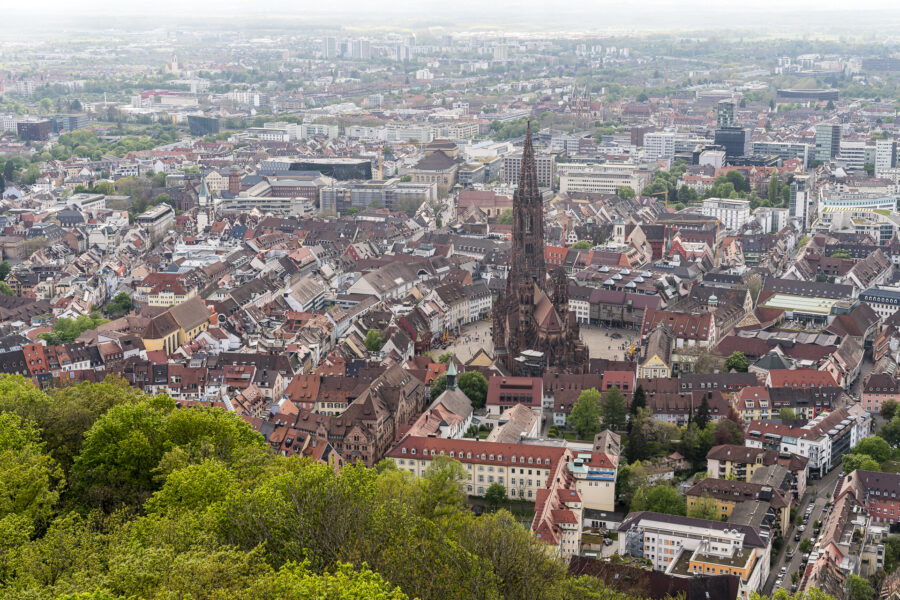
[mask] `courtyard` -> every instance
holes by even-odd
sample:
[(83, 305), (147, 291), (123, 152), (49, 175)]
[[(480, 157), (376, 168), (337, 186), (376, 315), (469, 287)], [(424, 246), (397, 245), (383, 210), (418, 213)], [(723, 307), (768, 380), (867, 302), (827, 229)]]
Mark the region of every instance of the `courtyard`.
[[(580, 330), (581, 338), (587, 347), (591, 358), (602, 358), (610, 360), (623, 360), (630, 354), (633, 344), (635, 354), (639, 354), (639, 331), (628, 329), (582, 325)], [(490, 332), (493, 323), (489, 320), (480, 320), (463, 327), (459, 336), (452, 341), (446, 349), (435, 349), (436, 357), (446, 352), (451, 352), (461, 361), (465, 363), (469, 360), (482, 348), (493, 356), (493, 342)]]

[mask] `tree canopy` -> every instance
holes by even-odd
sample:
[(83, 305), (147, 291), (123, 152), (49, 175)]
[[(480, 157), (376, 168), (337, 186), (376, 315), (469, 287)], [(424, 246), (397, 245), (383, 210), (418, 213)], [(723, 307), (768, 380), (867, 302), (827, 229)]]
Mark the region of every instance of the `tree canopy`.
[(0, 572), (0, 596), (84, 600), (124, 600), (128, 598), (178, 598), (202, 600), (274, 598), (360, 600), (443, 599), (626, 600), (628, 595), (610, 590), (594, 578), (568, 576), (565, 563), (547, 552), (546, 547), (504, 509), (476, 518), (466, 507), (464, 467), (447, 456), (436, 457), (420, 479), (386, 460), (373, 469), (348, 464), (340, 470), (296, 456), (277, 455), (239, 416), (217, 408), (178, 408), (168, 396), (149, 397), (114, 379), (43, 392), (20, 376), (0, 376)]
[(574, 428), (577, 434), (580, 439), (593, 439), (594, 435), (600, 431), (603, 415), (601, 405), (602, 397), (599, 391), (594, 388), (582, 391), (572, 408), (568, 417), (568, 423), (570, 427)]
[(747, 372), (749, 367), (749, 363), (745, 355), (739, 351), (735, 351), (727, 357), (724, 364), (724, 368), (726, 372), (736, 371), (737, 372)]

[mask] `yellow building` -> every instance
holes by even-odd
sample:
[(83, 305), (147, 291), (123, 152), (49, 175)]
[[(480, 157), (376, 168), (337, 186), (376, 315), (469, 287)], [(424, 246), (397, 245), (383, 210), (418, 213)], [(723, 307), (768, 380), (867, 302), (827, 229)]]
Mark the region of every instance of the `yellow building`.
[(644, 358), (638, 367), (638, 378), (669, 378), (671, 374), (671, 361), (673, 341), (672, 335), (664, 325), (660, 324), (648, 334), (644, 354)]
[(770, 486), (741, 481), (706, 478), (697, 483), (686, 491), (686, 499), (688, 512), (700, 502), (710, 498), (715, 501), (716, 512), (721, 520), (728, 520), (739, 505), (746, 503), (760, 502), (768, 505), (775, 514), (775, 522), (772, 526), (781, 530), (782, 536), (786, 536), (790, 520), (790, 509), (792, 500), (783, 491)]
[(175, 351), (179, 346), (192, 340), (208, 328), (213, 313), (200, 298), (193, 298), (173, 307), (153, 318), (144, 333), (143, 340), (146, 352), (161, 350), (168, 355)]

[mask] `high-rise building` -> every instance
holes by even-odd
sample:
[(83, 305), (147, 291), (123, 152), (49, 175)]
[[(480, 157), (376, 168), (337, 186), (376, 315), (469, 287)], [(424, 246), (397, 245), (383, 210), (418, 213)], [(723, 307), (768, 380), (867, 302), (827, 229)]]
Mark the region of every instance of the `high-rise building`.
[(717, 105), (717, 128), (720, 129), (734, 127), (736, 123), (735, 116), (735, 103), (731, 100), (722, 100)]
[(675, 154), (675, 133), (653, 132), (655, 133), (645, 133), (643, 142), (645, 158), (650, 159), (667, 158), (665, 159), (673, 158)]
[(371, 45), (369, 40), (353, 40), (351, 43), (351, 59), (367, 60), (371, 58)]
[(529, 124), (527, 129), (518, 184), (513, 199), (512, 244), (509, 257), (509, 269), (504, 292), (499, 297), (493, 311), (493, 333), (496, 355), (511, 373), (520, 375), (540, 373), (545, 366), (553, 366), (572, 372), (584, 372), (588, 359), (587, 349), (580, 340), (578, 324), (574, 314), (569, 314), (568, 290), (569, 284), (565, 271), (559, 267), (549, 279), (544, 254), (544, 237), (543, 200), (538, 185), (537, 169)]
[(880, 177), (884, 171), (891, 169), (897, 166), (897, 142), (894, 140), (877, 140), (875, 146), (875, 156), (874, 169), (876, 177)]
[(840, 153), (841, 129), (841, 124), (820, 124), (816, 126), (816, 139), (815, 161), (825, 162), (829, 161)]
[(323, 58), (328, 59), (335, 58), (337, 54), (338, 47), (337, 38), (333, 37), (325, 37), (323, 41)]
[(800, 223), (802, 231), (806, 231), (812, 218), (816, 216), (815, 200), (809, 199), (814, 196), (809, 193), (809, 176), (796, 176), (790, 186), (789, 205), (790, 217), (797, 218)]
[(727, 158), (740, 157), (749, 154), (751, 138), (749, 130), (738, 127), (720, 128), (715, 130), (715, 144), (723, 147)]
[[(538, 182), (541, 187), (552, 187), (556, 173), (555, 166), (555, 155), (549, 154), (542, 154), (534, 157), (536, 168)], [(503, 164), (504, 182), (509, 185), (515, 184), (520, 179), (521, 173), (521, 167), (523, 160), (523, 155), (519, 154), (504, 155)]]
[(215, 135), (219, 133), (220, 129), (219, 119), (214, 117), (208, 117), (201, 115), (188, 115), (188, 121), (189, 129), (192, 135), (199, 136)]

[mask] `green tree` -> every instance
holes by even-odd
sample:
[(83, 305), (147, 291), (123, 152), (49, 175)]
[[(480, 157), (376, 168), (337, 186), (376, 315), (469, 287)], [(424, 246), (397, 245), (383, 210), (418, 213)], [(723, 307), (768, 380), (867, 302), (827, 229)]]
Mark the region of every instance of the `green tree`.
[(465, 483), (468, 479), (468, 474), (461, 463), (444, 455), (433, 457), (419, 482), (421, 489), (421, 493), (418, 498), (418, 512), (425, 517), (431, 519), (451, 516), (455, 512), (465, 507)]
[(6, 184), (5, 179), (1, 173), (0, 176), (0, 195), (4, 192), (6, 188)]
[(648, 408), (639, 408), (636, 413), (632, 415), (629, 421), (629, 428), (626, 440), (627, 441), (625, 450), (628, 461), (632, 463), (646, 460), (651, 457), (649, 442), (647, 434), (648, 423), (651, 421)]
[(852, 259), (850, 252), (844, 249), (838, 249), (831, 253), (830, 257), (835, 258), (839, 258)]
[(894, 448), (900, 447), (900, 415), (895, 414), (891, 420), (883, 425), (877, 434), (877, 435), (883, 439)]
[(435, 379), (431, 386), (430, 391), (431, 398), (435, 399), (441, 395), (446, 389), (446, 373), (443, 373)]
[(452, 361), (453, 356), (453, 352), (445, 352), (440, 355), (436, 361), (440, 364), (446, 364), (450, 362), (451, 359)]
[(626, 405), (624, 396), (616, 386), (606, 391), (603, 397), (601, 405), (601, 415), (603, 427), (615, 431), (620, 431), (625, 429), (627, 421), (628, 410)]
[(704, 394), (694, 416), (694, 420), (699, 430), (704, 430), (710, 422), (711, 417), (709, 404), (706, 395)]
[(621, 198), (626, 199), (630, 199), (636, 196), (635, 190), (630, 186), (619, 186), (617, 189), (617, 195)]
[(726, 418), (719, 421), (715, 426), (714, 441), (715, 445), (731, 444), (738, 445), (744, 445), (745, 440), (742, 428), (736, 424), (731, 420)]
[(30, 422), (24, 421), (17, 415), (10, 413), (0, 413), (0, 509), (0, 523), (10, 524), (17, 522), (31, 531), (50, 519), (64, 483), (62, 471), (53, 459), (45, 454), (38, 429)]
[(11, 271), (11, 267), (8, 261), (4, 260), (0, 263), (0, 281), (5, 281)]
[(747, 372), (749, 368), (749, 363), (745, 355), (739, 351), (735, 351), (727, 357), (724, 364), (724, 368), (726, 372), (736, 371), (737, 372)]
[(782, 407), (779, 412), (779, 418), (784, 421), (797, 419), (797, 415), (793, 408), (787, 407)]
[(494, 481), (487, 489), (484, 497), (486, 502), (491, 508), (496, 509), (499, 505), (504, 504), (507, 500), (507, 495), (505, 486), (501, 483)]
[(85, 331), (92, 330), (109, 321), (101, 317), (96, 312), (89, 315), (80, 315), (74, 319), (64, 318), (58, 319), (54, 324), (53, 332), (39, 334), (40, 338), (45, 340), (48, 344), (55, 345), (73, 342)]
[(592, 246), (591, 242), (587, 240), (581, 240), (569, 246), (570, 248), (580, 250), (586, 250), (591, 248)]
[(849, 600), (874, 600), (877, 594), (875, 588), (865, 579), (852, 573), (847, 576), (847, 583), (849, 595)]
[(125, 292), (120, 292), (108, 303), (106, 305), (103, 310), (106, 315), (113, 317), (119, 317), (131, 311), (133, 307), (133, 303), (130, 296)]
[(698, 201), (699, 197), (695, 189), (687, 185), (683, 185), (677, 189), (677, 198), (678, 202), (685, 205), (689, 205)]
[(12, 159), (8, 159), (4, 165), (3, 173), (3, 177), (6, 182), (12, 183), (15, 181), (15, 177), (16, 165)]
[(771, 174), (768, 190), (768, 198), (770, 202), (775, 203), (777, 199), (780, 203), (780, 184), (778, 175), (776, 170)]
[(384, 343), (379, 332), (371, 328), (367, 333), (364, 341), (367, 351), (374, 353), (380, 351)]
[(631, 403), (629, 411), (631, 415), (636, 415), (641, 408), (646, 408), (646, 395), (642, 385), (639, 384), (636, 388), (632, 396)]
[(718, 508), (716, 500), (705, 493), (703, 496), (694, 500), (693, 504), (687, 508), (687, 516), (690, 517), (709, 520), (720, 520), (721, 514)]
[(684, 516), (686, 515), (686, 507), (685, 498), (674, 488), (665, 484), (659, 484), (650, 488), (642, 487), (636, 491), (630, 507), (630, 511), (645, 511)]
[(880, 413), (883, 419), (890, 421), (897, 413), (898, 403), (896, 400), (888, 399), (883, 402), (881, 406)]
[(513, 219), (512, 209), (505, 209), (500, 215), (497, 219), (497, 223), (503, 225), (512, 225)]
[(459, 376), (458, 385), (459, 389), (470, 399), (473, 407), (478, 408), (482, 408), (485, 406), (489, 383), (486, 377), (477, 371), (466, 371)]
[(812, 543), (809, 538), (805, 538), (801, 540), (798, 546), (798, 550), (803, 554), (807, 554), (811, 552), (812, 548)]
[(15, 294), (14, 290), (4, 281), (0, 281), (0, 294), (7, 296), (14, 296)]
[(841, 457), (843, 470), (848, 473), (858, 469), (868, 471), (880, 472), (880, 463), (876, 461), (871, 457), (865, 454), (852, 453), (848, 453)]
[(579, 438), (583, 440), (588, 439), (593, 439), (594, 435), (599, 432), (602, 424), (601, 393), (594, 388), (582, 391), (570, 412), (567, 421), (570, 427), (574, 428)]
[(883, 438), (877, 437), (871, 437), (860, 440), (854, 448), (850, 451), (855, 454), (867, 455), (879, 463), (890, 459), (892, 455), (892, 450), (889, 444)]

